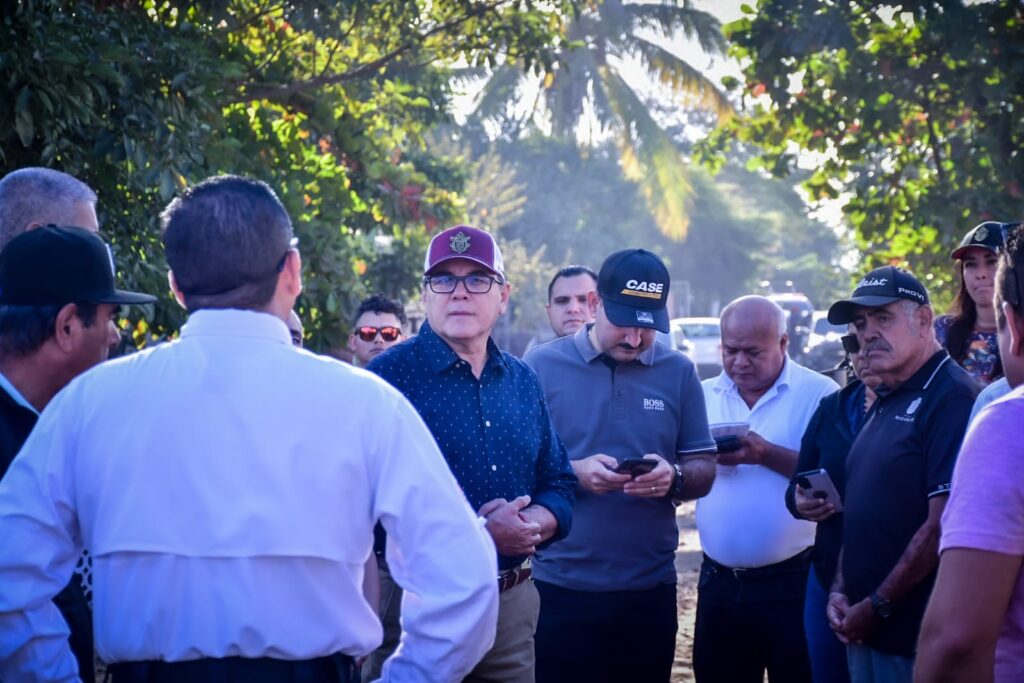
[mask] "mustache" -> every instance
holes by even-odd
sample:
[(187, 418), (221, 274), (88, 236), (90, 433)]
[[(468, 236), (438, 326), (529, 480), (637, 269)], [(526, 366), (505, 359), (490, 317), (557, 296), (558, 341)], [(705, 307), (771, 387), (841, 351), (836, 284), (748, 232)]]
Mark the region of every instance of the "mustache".
[(634, 346), (624, 343), (620, 343), (616, 346), (624, 350), (633, 351), (639, 350), (641, 347), (641, 345)]
[(884, 351), (891, 351), (891, 347), (885, 342), (879, 341), (870, 343), (864, 346), (862, 350), (866, 353), (877, 350)]

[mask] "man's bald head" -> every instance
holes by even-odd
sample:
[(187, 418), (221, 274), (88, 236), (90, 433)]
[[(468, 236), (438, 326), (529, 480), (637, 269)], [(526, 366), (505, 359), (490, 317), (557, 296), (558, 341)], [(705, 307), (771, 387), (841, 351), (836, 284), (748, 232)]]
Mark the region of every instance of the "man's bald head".
[(11, 172), (0, 180), (0, 249), (17, 235), (35, 227), (51, 224), (79, 227), (98, 232), (98, 223), (95, 212), (96, 194), (88, 185), (69, 175), (53, 169), (30, 167)]
[(784, 367), (788, 342), (785, 313), (777, 304), (761, 296), (745, 296), (731, 302), (723, 311), (720, 318), (723, 368), (726, 374), (735, 384), (741, 396), (751, 407), (775, 383)]

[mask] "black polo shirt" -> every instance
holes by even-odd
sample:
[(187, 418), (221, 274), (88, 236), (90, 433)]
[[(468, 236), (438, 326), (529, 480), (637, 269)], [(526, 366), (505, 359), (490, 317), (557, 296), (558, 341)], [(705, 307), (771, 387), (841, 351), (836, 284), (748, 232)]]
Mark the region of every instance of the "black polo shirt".
[[(977, 390), (973, 379), (943, 351), (936, 352), (910, 379), (893, 391), (880, 387), (877, 398), (847, 457), (844, 526), (843, 575), (851, 604), (855, 604), (877, 589), (896, 565), (910, 541), (927, 518), (930, 497), (948, 494), (956, 457), (964, 435)], [(919, 627), (934, 580), (934, 572), (895, 604), (892, 617), (879, 625), (865, 644), (882, 652), (910, 657), (914, 654)]]

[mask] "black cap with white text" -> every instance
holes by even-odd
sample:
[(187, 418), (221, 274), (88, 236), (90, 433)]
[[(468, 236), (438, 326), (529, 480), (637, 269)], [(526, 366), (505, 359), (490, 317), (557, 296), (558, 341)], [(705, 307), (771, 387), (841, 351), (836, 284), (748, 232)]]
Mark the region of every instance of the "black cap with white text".
[(851, 298), (838, 301), (831, 306), (828, 312), (828, 321), (833, 324), (847, 324), (852, 322), (854, 313), (857, 307), (882, 307), (899, 300), (907, 300), (923, 305), (929, 305), (927, 289), (916, 277), (907, 271), (893, 266), (884, 266), (871, 271), (859, 282)]
[(670, 328), (667, 304), (670, 283), (669, 273), (663, 262), (654, 253), (641, 249), (626, 249), (614, 253), (605, 260), (598, 275), (597, 290), (602, 300), (606, 316), (611, 323), (619, 327), (639, 327), (652, 328), (668, 334)]

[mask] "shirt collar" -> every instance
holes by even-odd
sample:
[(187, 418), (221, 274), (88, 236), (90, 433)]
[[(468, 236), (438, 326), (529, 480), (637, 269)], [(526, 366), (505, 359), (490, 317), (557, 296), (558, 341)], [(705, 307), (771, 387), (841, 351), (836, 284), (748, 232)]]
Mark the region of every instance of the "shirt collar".
[(36, 415), (39, 416), (39, 411), (27, 401), (18, 389), (0, 372), (0, 386), (10, 397), (17, 404), (29, 410)]
[[(417, 336), (427, 356), (427, 360), (433, 372), (439, 374), (463, 359), (438, 335), (433, 331), (428, 322), (424, 319)], [(492, 338), (488, 336), (487, 343), (487, 361), (485, 368), (493, 364), (498, 367), (506, 370), (510, 369), (509, 363)]]
[[(589, 332), (596, 323), (588, 323), (583, 326), (574, 334), (573, 339), (574, 344), (584, 361), (588, 364), (600, 357), (603, 353), (596, 350), (590, 340)], [(656, 354), (655, 341), (651, 346), (637, 357), (635, 361), (648, 366), (653, 365), (655, 354)]]
[(222, 336), (260, 338), (280, 342), (290, 346), (292, 342), (290, 334), (285, 323), (274, 315), (258, 311), (234, 309), (202, 309), (191, 314), (181, 332), (181, 339), (205, 336)]
[[(788, 390), (790, 384), (791, 372), (791, 360), (787, 353), (784, 357), (784, 365), (779, 375), (773, 384), (758, 401), (758, 403), (779, 393), (784, 389)], [(713, 390), (720, 393), (739, 393), (734, 382), (723, 369), (713, 387)]]
[(916, 372), (895, 390), (880, 386), (875, 392), (880, 396), (889, 396), (903, 389), (912, 390), (924, 390), (928, 388), (938, 371), (950, 358), (945, 349), (941, 349), (933, 354)]

